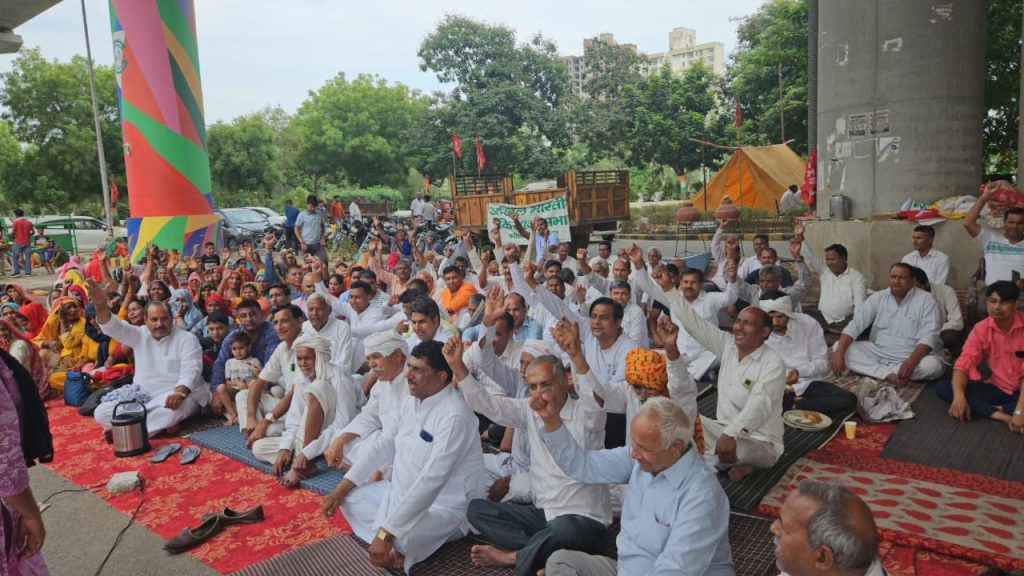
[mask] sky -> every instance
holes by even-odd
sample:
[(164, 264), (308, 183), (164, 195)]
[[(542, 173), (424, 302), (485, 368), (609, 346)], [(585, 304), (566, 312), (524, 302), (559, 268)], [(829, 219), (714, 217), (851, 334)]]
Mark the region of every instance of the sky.
[[(199, 0), (195, 3), (200, 60), (207, 124), (227, 120), (277, 104), (290, 114), (315, 90), (341, 71), (350, 79), (365, 72), (427, 92), (443, 88), (432, 73), (419, 70), (418, 45), (447, 14), (457, 14), (486, 22), (511, 26), (523, 42), (538, 32), (555, 42), (562, 55), (581, 54), (583, 38), (610, 31), (620, 43), (635, 43), (642, 52), (667, 51), (669, 30), (681, 26), (697, 30), (697, 43), (716, 41), (725, 44), (727, 61), (735, 46), (737, 19), (755, 11), (765, 0), (519, 0), (513, 1), (475, 0), (377, 0), (357, 3), (350, 0)], [(45, 58), (67, 61), (75, 54), (85, 54), (80, 0), (65, 0), (14, 31), (23, 37), (25, 47), (39, 47)], [(96, 63), (110, 66), (113, 60), (107, 0), (86, 0), (92, 50)], [(0, 71), (9, 71), (14, 55), (0, 55)]]

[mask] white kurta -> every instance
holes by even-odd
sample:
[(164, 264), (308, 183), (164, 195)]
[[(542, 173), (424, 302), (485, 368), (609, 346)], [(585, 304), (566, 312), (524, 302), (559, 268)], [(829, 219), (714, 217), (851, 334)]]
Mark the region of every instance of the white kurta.
[[(210, 387), (202, 380), (202, 350), (198, 338), (189, 332), (173, 327), (168, 335), (159, 340), (155, 339), (146, 327), (132, 325), (112, 315), (108, 322), (99, 326), (103, 333), (133, 349), (136, 369), (134, 381), (150, 399), (146, 404), (148, 433), (152, 436), (198, 412), (209, 401)], [(97, 407), (93, 417), (108, 430), (116, 403), (104, 403)], [(192, 390), (175, 411), (164, 407), (167, 398), (180, 386)]]
[[(737, 439), (740, 464), (748, 463), (757, 466), (771, 465), (783, 452), (783, 436), (782, 403), (785, 387), (785, 366), (781, 358), (767, 346), (763, 345), (740, 360), (734, 337), (701, 318), (686, 302), (678, 291), (672, 290), (667, 295), (671, 312), (680, 319), (691, 334), (720, 359), (721, 365), (718, 382), (718, 396), (716, 420), (702, 419), (705, 436), (705, 458), (712, 465), (719, 464), (713, 450), (721, 433)], [(752, 461), (744, 462), (740, 452), (748, 448), (758, 456)]]
[(794, 369), (798, 371), (798, 379), (794, 387), (795, 395), (801, 396), (812, 381), (821, 379), (827, 376), (829, 370), (827, 345), (819, 323), (813, 318), (805, 314), (797, 313), (788, 322), (786, 335), (782, 336), (773, 331), (766, 343), (784, 361), (787, 371)]
[(363, 480), (376, 470), (376, 458), (356, 460), (346, 476), (360, 487), (349, 494), (341, 508), (356, 535), (369, 543), (380, 526), (394, 535), (396, 549), (405, 556), (405, 570), (428, 557), (446, 542), (463, 537), (469, 532), (466, 510), (471, 500), (484, 497), (484, 471), (476, 418), (458, 391), (450, 386), (423, 400), (410, 396), (401, 402), (398, 428), (391, 428), (379, 436), (371, 453), (380, 452), (394, 461), (392, 480), (366, 485)]
[(365, 399), (362, 396), (361, 388), (358, 381), (352, 377), (355, 371), (351, 367), (355, 360), (362, 363), (362, 358), (354, 358), (354, 344), (350, 327), (347, 322), (331, 317), (318, 332), (309, 321), (304, 322), (302, 328), (302, 334), (318, 335), (329, 342), (331, 347), (331, 363), (335, 379), (339, 385), (346, 385), (352, 388), (361, 407)]

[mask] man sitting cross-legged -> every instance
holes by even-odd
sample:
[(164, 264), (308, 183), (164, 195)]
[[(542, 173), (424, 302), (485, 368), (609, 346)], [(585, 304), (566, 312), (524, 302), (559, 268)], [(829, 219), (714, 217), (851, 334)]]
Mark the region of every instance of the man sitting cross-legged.
[[(990, 284), (986, 290), (988, 317), (975, 325), (970, 333), (954, 366), (952, 380), (941, 380), (936, 385), (936, 393), (945, 401), (951, 403), (948, 415), (961, 421), (970, 420), (972, 416), (986, 417), (1006, 423), (1011, 431), (1024, 434), (1024, 402), (1021, 395), (1022, 380), (1024, 373), (1024, 358), (1018, 355), (1024, 351), (1024, 312), (1017, 310), (1021, 292), (1013, 281), (1000, 280)], [(986, 365), (988, 374), (983, 374), (979, 368)]]
[(462, 361), (463, 343), (455, 337), (445, 346), (445, 357), (451, 365), (460, 390), (472, 408), (498, 424), (517, 428), (517, 434), (526, 434), (529, 442), (530, 462), (529, 476), (533, 494), (533, 504), (514, 504), (481, 499), (472, 501), (467, 511), (469, 523), (497, 546), (473, 546), (472, 561), (481, 566), (514, 566), (518, 576), (534, 576), (552, 552), (564, 548), (596, 553), (603, 551), (606, 529), (612, 519), (611, 505), (608, 487), (603, 485), (586, 485), (570, 478), (563, 472), (541, 439), (542, 422), (529, 406), (543, 393), (548, 394), (574, 438), (587, 449), (601, 448), (604, 444), (605, 413), (590, 394), (582, 394), (579, 399), (570, 398), (563, 365), (556, 356), (539, 356), (532, 361), (526, 371), (526, 381), (529, 397), (520, 399), (493, 396), (472, 377)]
[(717, 419), (701, 419), (705, 440), (705, 458), (709, 465), (729, 470), (729, 477), (736, 482), (756, 469), (772, 467), (783, 452), (782, 401), (785, 383), (785, 363), (765, 344), (771, 332), (771, 319), (766, 311), (750, 306), (736, 316), (731, 336), (720, 330), (716, 324), (703, 319), (671, 284), (658, 275), (655, 279), (665, 293), (672, 315), (681, 321), (683, 328), (720, 359), (721, 366), (718, 381)]
[[(867, 281), (861, 273), (848, 265), (848, 251), (842, 244), (831, 244), (824, 249), (824, 263), (815, 255), (809, 243), (804, 237), (804, 225), (798, 222), (794, 228), (795, 236), (792, 243), (796, 246), (796, 250), (792, 250), (794, 258), (806, 261), (808, 267), (819, 275), (820, 293), (818, 309), (809, 312), (819, 323), (827, 334), (837, 337), (852, 319), (855, 312), (867, 297)], [(794, 309), (799, 310), (799, 300), (794, 300)]]
[(89, 297), (96, 309), (96, 320), (104, 334), (133, 349), (135, 360), (135, 377), (130, 394), (119, 390), (107, 396), (95, 410), (94, 417), (104, 429), (104, 434), (108, 439), (114, 409), (119, 401), (132, 397), (141, 401), (146, 407), (147, 432), (152, 436), (172, 427), (201, 410), (210, 397), (210, 390), (202, 379), (202, 353), (198, 338), (190, 332), (174, 327), (173, 316), (167, 304), (152, 300), (145, 306), (145, 326), (133, 326), (113, 315), (108, 307), (106, 288), (88, 280)]
[[(944, 362), (937, 354), (941, 347), (939, 336), (941, 320), (937, 302), (932, 295), (916, 287), (911, 267), (904, 263), (895, 263), (889, 270), (889, 288), (873, 294), (857, 307), (853, 319), (843, 331), (831, 360), (832, 370), (839, 377), (848, 366), (852, 372), (902, 385), (912, 380), (934, 380), (944, 372)], [(871, 329), (869, 341), (854, 341), (869, 325)]]
[(291, 397), (290, 393), (297, 371), (293, 343), (300, 334), (305, 317), (297, 306), (289, 304), (274, 311), (274, 328), (280, 342), (256, 379), (250, 383), (248, 388), (239, 392), (235, 399), (240, 425), (243, 421), (241, 415), (246, 414), (243, 432), (248, 434), (247, 444), (251, 448), (256, 441), (268, 437), (280, 437), (284, 430), (284, 418), (290, 407)]
[[(469, 529), (466, 517), (466, 507), (470, 501), (483, 495), (483, 461), (477, 428), (477, 419), (457, 390), (451, 386), (452, 373), (438, 342), (424, 341), (412, 349), (407, 376), (410, 396), (402, 400), (396, 426), (383, 431), (367, 449), (368, 458), (356, 460), (334, 492), (323, 498), (323, 512), (329, 518), (340, 508), (358, 537), (371, 544), (369, 551), (371, 563), (380, 567), (409, 570), (411, 566), (427, 558), (445, 543), (465, 536)], [(367, 482), (377, 469), (378, 451), (393, 461), (393, 473), (390, 481)]]
[(315, 466), (311, 461), (321, 454), (312, 444), (329, 426), (344, 427), (355, 415), (358, 400), (354, 389), (347, 380), (339, 380), (331, 364), (330, 343), (317, 335), (303, 334), (292, 343), (298, 372), (292, 379), (292, 385), (288, 395), (290, 399), (288, 411), (285, 416), (285, 430), (280, 438), (264, 438), (256, 441), (253, 446), (253, 453), (256, 458), (273, 464), (272, 472), (281, 484), (291, 487), (315, 473)]
[(571, 550), (558, 550), (547, 559), (545, 576), (602, 576), (660, 574), (703, 576), (732, 576), (734, 572), (728, 535), (729, 503), (723, 489), (692, 443), (693, 425), (681, 407), (665, 397), (650, 398), (640, 407), (631, 423), (631, 446), (605, 450), (583, 450), (565, 427), (549, 391), (545, 391), (532, 405), (543, 421), (542, 439), (562, 470), (575, 480), (598, 484), (626, 484), (621, 520), (621, 530), (617, 539), (618, 560)]
[(772, 332), (766, 344), (782, 358), (787, 370), (785, 395), (783, 401), (783, 410), (796, 409), (819, 411), (833, 417), (847, 414), (856, 408), (857, 400), (856, 395), (822, 379), (828, 374), (828, 350), (823, 333), (817, 321), (809, 315), (794, 312), (791, 297), (779, 291), (763, 294), (758, 306), (770, 314), (772, 322)]

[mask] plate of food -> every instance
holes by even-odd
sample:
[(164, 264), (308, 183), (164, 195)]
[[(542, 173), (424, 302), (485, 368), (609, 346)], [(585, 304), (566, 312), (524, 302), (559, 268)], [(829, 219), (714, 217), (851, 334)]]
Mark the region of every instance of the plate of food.
[(819, 412), (807, 410), (790, 410), (783, 413), (783, 418), (785, 423), (790, 426), (799, 429), (809, 431), (819, 431), (827, 428), (832, 424), (832, 420), (827, 416)]

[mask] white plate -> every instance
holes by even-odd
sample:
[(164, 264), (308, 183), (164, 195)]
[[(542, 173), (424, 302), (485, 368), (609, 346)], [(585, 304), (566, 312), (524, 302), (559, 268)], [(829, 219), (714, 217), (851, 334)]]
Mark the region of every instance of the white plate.
[(827, 416), (819, 412), (804, 410), (791, 410), (784, 412), (783, 417), (785, 423), (794, 428), (809, 431), (819, 431), (825, 429), (832, 425), (832, 420)]

